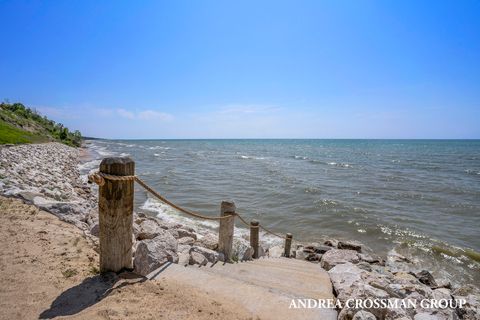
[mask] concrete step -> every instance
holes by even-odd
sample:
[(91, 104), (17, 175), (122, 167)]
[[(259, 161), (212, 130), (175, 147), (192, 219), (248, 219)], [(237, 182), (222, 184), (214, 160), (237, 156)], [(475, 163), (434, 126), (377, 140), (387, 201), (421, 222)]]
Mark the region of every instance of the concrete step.
[(329, 276), (319, 265), (298, 260), (283, 258), (262, 258), (257, 260), (232, 264), (218, 263), (212, 266), (190, 266), (186, 267), (175, 264), (171, 264), (153, 277), (153, 279), (160, 279), (164, 277), (168, 277), (202, 290), (228, 297), (232, 301), (249, 310), (253, 315), (263, 319), (318, 319), (333, 320), (337, 318), (337, 311), (330, 309), (290, 309), (291, 300), (304, 298), (321, 299), (333, 299), (332, 288)]

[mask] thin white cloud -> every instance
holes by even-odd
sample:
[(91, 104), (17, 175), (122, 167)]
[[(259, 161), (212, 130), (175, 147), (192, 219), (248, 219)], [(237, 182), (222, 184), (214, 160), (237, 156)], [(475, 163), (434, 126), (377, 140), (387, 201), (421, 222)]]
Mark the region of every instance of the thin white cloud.
[(118, 114), (118, 115), (124, 118), (129, 119), (134, 119), (136, 118), (134, 113), (124, 109), (118, 109), (116, 110)]
[(119, 108), (120, 109), (116, 109), (116, 112), (120, 117), (132, 120), (145, 120), (147, 121), (152, 120), (169, 121), (173, 120), (173, 116), (170, 114), (157, 111), (153, 110), (145, 110), (137, 112), (135, 112), (129, 111), (125, 109)]
[(169, 114), (152, 110), (146, 110), (138, 113), (137, 118), (143, 120), (155, 120), (168, 121), (173, 120), (173, 116)]

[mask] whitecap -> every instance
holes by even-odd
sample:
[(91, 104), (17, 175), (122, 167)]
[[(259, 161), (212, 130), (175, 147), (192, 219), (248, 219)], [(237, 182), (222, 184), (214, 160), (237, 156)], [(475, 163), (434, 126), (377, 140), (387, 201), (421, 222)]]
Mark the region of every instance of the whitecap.
[[(218, 221), (204, 220), (200, 219), (190, 218), (174, 208), (164, 203), (152, 198), (148, 198), (140, 208), (140, 209), (155, 213), (158, 218), (164, 221), (192, 226), (199, 231), (206, 230), (218, 230)], [(282, 245), (284, 240), (279, 238), (262, 231), (260, 231), (261, 244), (266, 248), (277, 245)], [(241, 226), (236, 226), (234, 230), (234, 236), (248, 240), (250, 230)]]
[(240, 158), (242, 159), (257, 160), (263, 160), (266, 158), (262, 157), (258, 157), (250, 156), (241, 155)]
[(208, 220), (200, 220), (189, 218), (184, 215), (179, 211), (164, 203), (152, 198), (148, 198), (140, 208), (141, 209), (155, 213), (157, 217), (163, 220), (170, 222), (179, 223), (189, 225), (194, 225), (211, 229), (214, 229), (218, 227), (218, 223)]
[(472, 175), (480, 175), (480, 171), (477, 171), (468, 169), (464, 171), (467, 172), (465, 173)]
[(169, 150), (172, 148), (168, 147), (158, 146), (155, 146), (147, 148), (150, 150), (158, 150), (160, 149), (165, 150)]
[(97, 159), (89, 161), (79, 164), (78, 167), (79, 171), (82, 173), (86, 172), (90, 172), (91, 170), (96, 169), (98, 168), (101, 162), (101, 160), (100, 159)]
[(353, 166), (347, 163), (343, 163), (331, 162), (327, 162), (328, 165), (337, 166), (335, 167), (349, 168)]
[(105, 146), (100, 148), (95, 151), (100, 155), (105, 157), (108, 156), (112, 156), (116, 154), (115, 152), (110, 151), (106, 150)]
[(294, 159), (301, 160), (306, 160), (309, 159), (305, 156), (298, 156), (296, 155), (295, 154)]

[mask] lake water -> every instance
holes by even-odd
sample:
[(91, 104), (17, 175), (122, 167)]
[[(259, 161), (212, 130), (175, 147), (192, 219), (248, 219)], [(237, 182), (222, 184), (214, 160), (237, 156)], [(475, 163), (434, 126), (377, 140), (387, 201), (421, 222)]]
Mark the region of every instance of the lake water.
[[(459, 282), (480, 282), (480, 265), (477, 254), (480, 250), (480, 140), (225, 140), (95, 140), (88, 143), (96, 160), (106, 156), (130, 156), (135, 160), (137, 174), (170, 200), (189, 209), (208, 215), (218, 215), (221, 200), (234, 199), (239, 212), (249, 220), (255, 218), (264, 225), (280, 233), (291, 232), (297, 240), (317, 241), (324, 236), (359, 240), (379, 253), (385, 253), (393, 248), (401, 252), (407, 252), (419, 258), (421, 264)], [(147, 196), (146, 191), (136, 187), (136, 207), (168, 219), (202, 224), (206, 227), (215, 227), (213, 222), (194, 222), (167, 206)], [(99, 161), (95, 160), (83, 165), (83, 172), (98, 168)], [(245, 231), (238, 225), (240, 233)]]

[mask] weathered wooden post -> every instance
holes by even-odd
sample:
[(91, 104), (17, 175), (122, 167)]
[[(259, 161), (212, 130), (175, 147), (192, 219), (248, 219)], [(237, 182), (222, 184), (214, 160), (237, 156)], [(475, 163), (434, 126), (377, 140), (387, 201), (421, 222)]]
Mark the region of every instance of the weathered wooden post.
[(285, 242), (285, 249), (284, 256), (288, 258), (289, 256), (290, 258), (290, 254), (292, 239), (293, 237), (291, 233), (287, 233), (286, 235)]
[[(105, 179), (105, 184), (99, 188), (99, 226), (100, 256), (100, 270), (102, 273), (111, 271), (118, 272), (123, 269), (132, 269), (132, 237), (134, 186), (134, 180), (125, 181)], [(100, 165), (100, 172), (113, 175), (122, 176), (129, 176), (134, 175), (135, 162), (129, 158), (116, 158), (107, 158), (103, 159)]]
[(235, 212), (236, 208), (233, 201), (222, 201), (221, 206), (221, 216), (227, 216), (231, 215), (231, 217), (222, 219), (220, 220), (219, 235), (219, 242), (218, 247), (219, 251), (223, 253), (225, 258), (225, 262), (231, 262), (232, 254), (232, 249), (233, 241)]
[(259, 222), (256, 220), (252, 220), (250, 224), (250, 246), (254, 248), (253, 258), (256, 259), (258, 258), (259, 248)]

